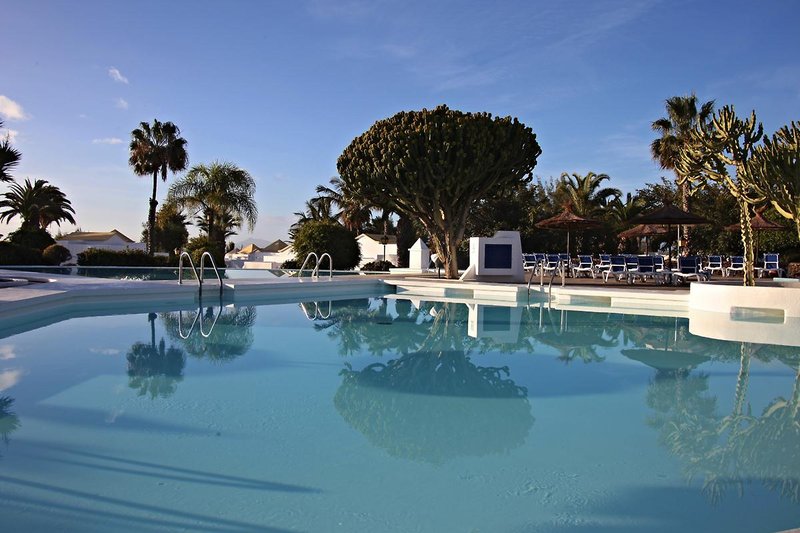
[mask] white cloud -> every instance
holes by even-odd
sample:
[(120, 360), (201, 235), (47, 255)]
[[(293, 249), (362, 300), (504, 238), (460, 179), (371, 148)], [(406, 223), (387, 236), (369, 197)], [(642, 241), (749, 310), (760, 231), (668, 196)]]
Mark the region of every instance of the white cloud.
[(92, 144), (105, 144), (114, 145), (123, 143), (122, 139), (114, 137), (110, 137), (108, 138), (97, 138), (92, 140)]
[(9, 345), (0, 345), (0, 360), (7, 360), (16, 358), (16, 354), (14, 350), (14, 345), (7, 344)]
[(119, 83), (128, 84), (129, 82), (128, 78), (123, 75), (116, 67), (110, 67), (108, 70), (108, 74), (112, 80)]
[(89, 118), (87, 117), (89, 116), (83, 113), (82, 113), (78, 115), (78, 118), (85, 119)]
[(24, 120), (29, 118), (20, 104), (3, 95), (0, 95), (0, 116), (1, 116), (8, 120)]
[(12, 387), (18, 383), (21, 378), (23, 374), (22, 370), (15, 369), (17, 370), (6, 370), (0, 373), (0, 391), (6, 390)]
[(129, 105), (127, 101), (120, 97), (115, 100), (115, 106), (120, 109), (128, 109)]

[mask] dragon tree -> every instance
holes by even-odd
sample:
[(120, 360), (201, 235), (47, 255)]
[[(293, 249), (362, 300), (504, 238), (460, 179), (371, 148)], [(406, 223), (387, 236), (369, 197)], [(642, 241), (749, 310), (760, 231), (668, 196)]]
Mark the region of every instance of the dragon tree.
[(750, 222), (752, 206), (764, 202), (764, 197), (753, 185), (746, 170), (757, 144), (763, 138), (763, 126), (758, 122), (754, 111), (746, 121), (737, 117), (733, 106), (724, 106), (714, 116), (707, 126), (699, 125), (690, 133), (687, 144), (680, 152), (676, 165), (682, 176), (681, 181), (689, 181), (697, 188), (702, 188), (710, 182), (714, 182), (724, 186), (735, 199), (739, 208), (739, 217), (745, 262), (744, 285), (749, 286), (755, 285), (753, 270), (754, 260), (753, 234)]
[(541, 149), (531, 128), (511, 117), (493, 117), (488, 113), (464, 113), (443, 105), (431, 110), (401, 112), (387, 119), (378, 121), (367, 131), (352, 141), (339, 158), (337, 166), (345, 192), (360, 197), (372, 198), (385, 205), (389, 199), (400, 214), (420, 221), (430, 237), (433, 250), (443, 260), (447, 278), (458, 277), (456, 251), (464, 236), (467, 218), (470, 212), (480, 201), (491, 197), (498, 191), (519, 183), (529, 183)]

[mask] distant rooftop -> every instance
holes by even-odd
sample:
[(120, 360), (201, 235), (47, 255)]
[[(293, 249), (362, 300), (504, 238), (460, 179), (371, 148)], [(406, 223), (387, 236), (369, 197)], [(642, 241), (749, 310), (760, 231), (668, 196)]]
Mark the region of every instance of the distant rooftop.
[(82, 232), (78, 231), (62, 236), (57, 240), (72, 241), (105, 241), (116, 236), (125, 241), (131, 243), (136, 242), (117, 230), (114, 229), (108, 232)]

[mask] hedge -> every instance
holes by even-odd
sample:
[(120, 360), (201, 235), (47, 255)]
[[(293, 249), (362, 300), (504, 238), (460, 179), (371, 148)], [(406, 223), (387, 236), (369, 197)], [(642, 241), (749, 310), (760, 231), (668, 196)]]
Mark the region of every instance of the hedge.
[(90, 248), (82, 252), (77, 255), (77, 264), (80, 266), (124, 266), (147, 267), (163, 267), (174, 266), (176, 263), (168, 257), (160, 256), (150, 256), (145, 251), (139, 250), (131, 250), (117, 251), (95, 248)]
[(0, 265), (43, 265), (42, 252), (37, 249), (19, 245), (6, 241), (0, 242)]

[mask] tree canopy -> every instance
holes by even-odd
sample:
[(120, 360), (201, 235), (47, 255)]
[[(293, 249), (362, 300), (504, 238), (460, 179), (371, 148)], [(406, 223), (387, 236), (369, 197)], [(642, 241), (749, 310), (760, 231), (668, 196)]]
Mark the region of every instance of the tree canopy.
[(256, 187), (254, 178), (245, 170), (232, 163), (215, 161), (208, 165), (203, 164), (192, 167), (186, 175), (171, 185), (168, 195), (169, 202), (193, 212), (198, 226), (204, 231), (219, 253), (224, 254), (225, 238), (234, 234), (233, 229), (247, 225), (251, 232), (257, 220), (258, 210), (254, 197)]
[(337, 166), (345, 193), (355, 197), (370, 197), (385, 205), (389, 198), (399, 213), (420, 221), (430, 236), (434, 251), (443, 258), (448, 278), (457, 277), (456, 249), (463, 238), (468, 215), (478, 202), (500, 189), (522, 182), (528, 183), (541, 151), (533, 130), (512, 117), (493, 117), (488, 113), (463, 113), (443, 105), (431, 110), (401, 112), (389, 118), (377, 122), (367, 131), (352, 141), (339, 158)]
[(42, 179), (37, 179), (33, 183), (27, 178), (23, 184), (12, 183), (0, 202), (0, 208), (6, 208), (0, 212), (0, 222), (9, 221), (18, 215), (22, 220), (22, 229), (46, 230), (50, 224), (55, 223), (59, 225), (63, 220), (75, 224), (73, 216), (75, 212), (65, 194), (57, 187)]

